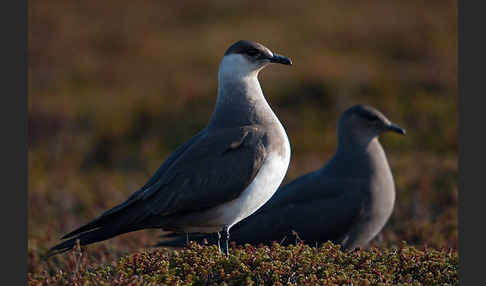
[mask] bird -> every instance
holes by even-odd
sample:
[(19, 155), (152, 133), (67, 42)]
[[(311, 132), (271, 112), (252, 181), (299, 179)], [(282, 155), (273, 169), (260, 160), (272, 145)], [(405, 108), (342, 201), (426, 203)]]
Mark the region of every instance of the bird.
[[(276, 242), (287, 245), (293, 242), (290, 238), (296, 236), (294, 241), (301, 240), (308, 244), (315, 245), (329, 241), (339, 245), (346, 250), (365, 247), (382, 229), (392, 214), (395, 201), (395, 188), (393, 176), (383, 148), (379, 141), (379, 136), (385, 132), (390, 131), (405, 135), (406, 131), (401, 127), (393, 123), (378, 110), (368, 105), (354, 105), (345, 110), (339, 118), (337, 132), (337, 148), (331, 159), (320, 168), (304, 175), (279, 188), (275, 194), (266, 204), (253, 214), (235, 225), (232, 232), (232, 241), (240, 245), (247, 243), (255, 245)], [(165, 236), (156, 246), (180, 246), (186, 241), (181, 236), (174, 234)], [(201, 243), (205, 240), (212, 244), (212, 238), (204, 234), (195, 234), (191, 240)]]
[(222, 236), (224, 252), (228, 256), (229, 230), (233, 225), (250, 215), (264, 204), (275, 192), (285, 177), (290, 161), (290, 142), (283, 126), (266, 100), (258, 79), (259, 72), (265, 67), (272, 63), (292, 65), (291, 59), (273, 52), (258, 42), (241, 40), (231, 44), (224, 54), (219, 66), (217, 96), (215, 107), (207, 126), (172, 152), (145, 184), (122, 203), (104, 212), (97, 218), (63, 236), (64, 241), (51, 248), (46, 257), (71, 250), (78, 240), (81, 246), (109, 239), (118, 235), (143, 229), (159, 228), (164, 231), (182, 233), (218, 233), (218, 238)]

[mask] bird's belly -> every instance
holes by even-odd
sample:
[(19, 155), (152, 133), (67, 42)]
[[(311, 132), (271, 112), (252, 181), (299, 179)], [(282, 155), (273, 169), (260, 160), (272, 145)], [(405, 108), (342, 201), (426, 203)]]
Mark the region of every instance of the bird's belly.
[(185, 229), (189, 232), (204, 232), (208, 233), (220, 231), (224, 225), (229, 228), (238, 222), (244, 219), (260, 208), (271, 198), (278, 188), (283, 180), (287, 171), (290, 159), (290, 149), (283, 157), (276, 152), (269, 154), (265, 160), (260, 170), (250, 185), (242, 192), (238, 198), (216, 207), (208, 210), (198, 217), (205, 220), (204, 226), (190, 227)]
[(272, 197), (280, 185), (284, 178), (288, 168), (290, 158), (283, 158), (276, 154), (269, 157), (253, 181), (238, 198), (232, 201), (231, 204), (222, 206), (223, 214), (222, 218), (229, 227), (244, 219), (260, 208), (262, 206)]
[(235, 224), (249, 216), (265, 204), (273, 195), (277, 190), (284, 178), (289, 166), (291, 150), (289, 141), (285, 130), (276, 117), (275, 117), (281, 138), (283, 140), (280, 152), (277, 150), (270, 151), (263, 164), (254, 179), (242, 193), (236, 199), (205, 211), (198, 216), (197, 221), (193, 220), (192, 223), (186, 224), (183, 229), (184, 232), (193, 232), (212, 233), (221, 231), (224, 226), (230, 228)]
[(370, 211), (371, 220), (370, 225), (370, 229), (371, 237), (376, 236), (382, 229), (387, 222), (391, 215), (393, 211), (395, 199), (395, 194), (394, 187), (390, 187), (383, 190), (381, 196), (375, 200)]
[(393, 211), (395, 197), (394, 184), (374, 190), (375, 194), (372, 196), (370, 205), (356, 227), (354, 234), (355, 237), (351, 237), (352, 242), (346, 247), (352, 248), (359, 247), (363, 247), (369, 243), (383, 228), (385, 226)]

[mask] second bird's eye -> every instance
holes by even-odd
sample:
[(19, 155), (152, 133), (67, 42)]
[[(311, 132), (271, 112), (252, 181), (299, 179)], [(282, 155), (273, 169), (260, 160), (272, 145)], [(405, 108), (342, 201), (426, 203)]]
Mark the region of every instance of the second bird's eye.
[(259, 51), (255, 49), (249, 49), (247, 52), (247, 54), (251, 56), (255, 56), (259, 54)]
[(364, 113), (364, 114), (359, 115), (363, 118), (364, 118), (369, 121), (374, 122), (374, 121), (378, 121), (380, 120), (379, 117), (373, 114)]

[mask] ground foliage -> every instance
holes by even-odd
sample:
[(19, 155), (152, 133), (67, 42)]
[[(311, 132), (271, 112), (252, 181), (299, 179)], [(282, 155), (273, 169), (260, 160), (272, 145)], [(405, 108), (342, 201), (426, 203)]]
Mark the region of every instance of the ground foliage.
[(79, 250), (71, 253), (68, 271), (59, 270), (52, 274), (29, 274), (29, 285), (204, 285), (458, 285), (458, 253), (453, 250), (437, 250), (429, 248), (419, 250), (404, 243), (398, 248), (384, 249), (372, 248), (365, 250), (341, 251), (339, 246), (328, 242), (319, 247), (313, 247), (303, 244), (280, 246), (277, 242), (270, 246), (252, 246), (248, 244), (231, 250), (229, 259), (219, 253), (216, 246), (203, 246), (193, 243), (187, 249), (172, 251), (165, 249), (147, 250), (126, 256), (111, 264), (88, 265), (80, 258), (86, 254)]

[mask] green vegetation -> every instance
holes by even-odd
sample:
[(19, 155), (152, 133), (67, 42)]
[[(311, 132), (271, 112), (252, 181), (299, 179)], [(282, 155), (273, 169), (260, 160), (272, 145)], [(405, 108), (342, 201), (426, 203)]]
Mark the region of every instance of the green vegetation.
[(216, 246), (207, 247), (192, 243), (188, 249), (172, 252), (161, 249), (141, 252), (120, 258), (117, 262), (103, 265), (87, 266), (82, 261), (83, 253), (79, 250), (72, 253), (68, 272), (59, 270), (52, 274), (29, 275), (29, 285), (45, 284), (52, 285), (187, 285), (356, 285), (458, 285), (458, 256), (456, 251), (426, 249), (422, 251), (404, 244), (398, 248), (382, 249), (357, 250), (350, 252), (341, 252), (340, 247), (328, 242), (318, 248), (300, 244), (284, 247), (275, 243), (271, 246), (257, 247), (247, 245), (233, 249), (229, 259), (219, 253)]
[[(207, 123), (215, 102), (218, 65), (224, 51), (232, 42), (241, 39), (257, 40), (294, 61), (293, 67), (270, 67), (260, 74), (261, 83), (269, 102), (285, 127), (292, 145), (292, 160), (284, 183), (319, 167), (327, 161), (335, 148), (337, 117), (346, 107), (360, 103), (373, 105), (408, 131), (405, 137), (387, 133), (382, 139), (396, 183), (397, 199), (394, 213), (383, 231), (381, 242), (372, 244), (380, 247), (380, 259), (391, 258), (392, 248), (401, 246), (401, 240), (422, 251), (426, 245), (431, 256), (446, 257), (446, 252), (435, 252), (430, 249), (457, 249), (458, 146), (457, 91), (457, 1), (331, 1), (311, 0), (301, 4), (288, 0), (277, 3), (257, 1), (127, 1), (46, 1), (29, 1), (29, 122), (28, 265), (31, 278), (63, 275), (70, 277), (72, 270), (67, 253), (43, 262), (40, 256), (64, 234), (94, 218), (107, 209), (123, 201), (143, 184), (174, 148), (189, 138)], [(158, 242), (159, 230), (130, 233), (89, 247), (83, 253), (80, 274), (87, 275), (102, 265), (126, 265), (119, 258)], [(166, 253), (162, 250), (150, 254), (142, 252), (128, 257), (158, 257)], [(303, 248), (307, 259), (316, 250)], [(184, 253), (211, 252), (211, 249), (193, 250)], [(377, 265), (391, 266), (373, 258)], [(107, 279), (94, 275), (99, 282)], [(394, 273), (407, 273), (387, 268)]]

